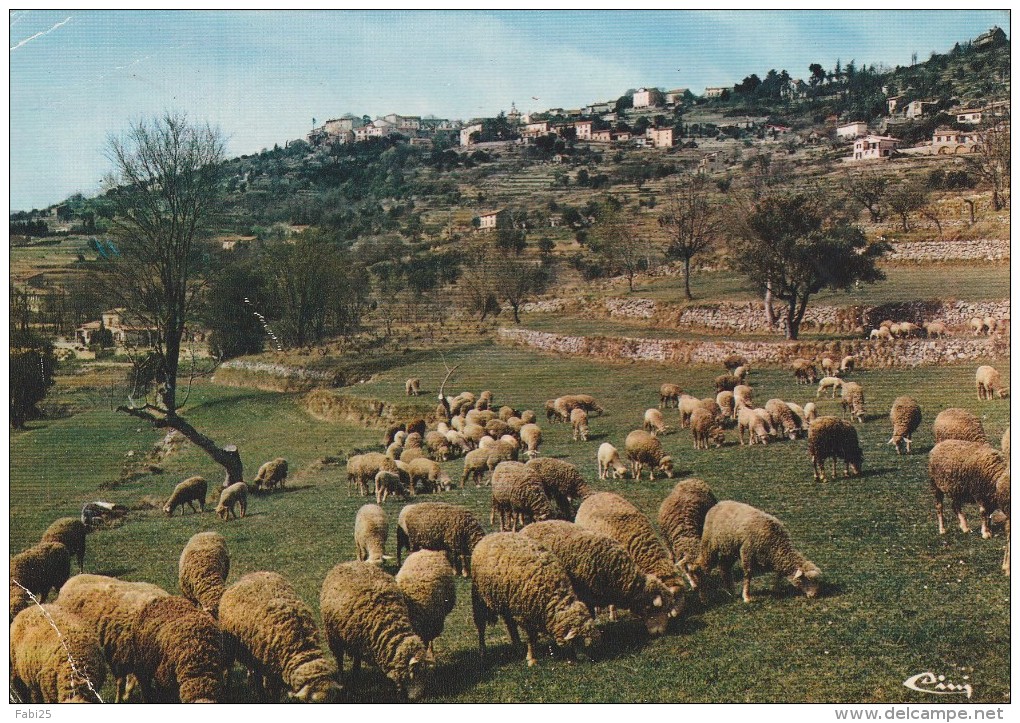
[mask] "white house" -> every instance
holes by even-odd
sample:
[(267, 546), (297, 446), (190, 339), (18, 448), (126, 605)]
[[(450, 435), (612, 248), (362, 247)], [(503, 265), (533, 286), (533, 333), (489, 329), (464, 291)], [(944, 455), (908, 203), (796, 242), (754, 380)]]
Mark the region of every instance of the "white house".
[(656, 97), (657, 93), (656, 89), (639, 88), (633, 95), (633, 107), (636, 108), (651, 107), (656, 105)]
[(855, 161), (888, 159), (896, 149), (901, 140), (887, 136), (869, 135), (855, 140), (853, 156), (846, 160)]
[(723, 92), (728, 90), (728, 87), (706, 87), (703, 94), (703, 97), (708, 98), (717, 98), (722, 96)]
[(867, 124), (863, 122), (855, 122), (838, 126), (836, 130), (837, 139), (843, 140), (846, 139), (852, 139), (866, 135), (868, 131)]
[(480, 133), (483, 127), (482, 124), (475, 124), (464, 127), (460, 132), (460, 147), (472, 145), (471, 136), (474, 133)]

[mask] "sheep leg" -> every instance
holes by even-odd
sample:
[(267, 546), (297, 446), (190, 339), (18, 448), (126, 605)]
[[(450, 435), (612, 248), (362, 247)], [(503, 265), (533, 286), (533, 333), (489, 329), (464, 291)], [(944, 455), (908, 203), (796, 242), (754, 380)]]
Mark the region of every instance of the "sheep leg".
[(1004, 556), (1002, 566), (1003, 571), (1008, 577), (1010, 573), (1010, 520), (1008, 517), (1005, 524), (1006, 542)]
[(990, 506), (986, 506), (984, 503), (979, 504), (979, 508), (981, 519), (981, 533), (983, 539), (990, 539), (992, 535), (990, 528), (990, 513), (988, 510)]
[(485, 631), (489, 615), (489, 611), (474, 587), (472, 587), (472, 615), (478, 634), (479, 647), (481, 655), (484, 657), (486, 651), (485, 636)]
[(524, 627), (528, 639), (526, 660), (529, 667), (536, 665), (538, 661), (535, 655), (535, 650), (538, 645), (538, 637), (537, 632), (530, 624)]
[(360, 674), (362, 659), (362, 655), (360, 650), (354, 650), (351, 655), (352, 659), (352, 677), (356, 677)]
[(944, 499), (944, 493), (932, 484), (932, 489), (935, 500), (935, 507), (939, 534), (946, 534), (946, 530), (944, 520), (944, 507), (943, 503)]
[(609, 619), (613, 622), (617, 621), (618, 617), (616, 607), (615, 605), (609, 605)]
[(909, 437), (904, 437), (904, 439), (906, 446), (906, 453), (909, 454), (911, 453), (911, 447), (912, 441), (910, 437), (908, 436)]
[(960, 528), (963, 533), (968, 533), (971, 531), (968, 524), (965, 516), (962, 510), (962, 503), (954, 498), (952, 501), (953, 510), (958, 519)]
[(502, 618), (507, 629), (513, 647), (518, 648), (521, 643), (517, 624), (509, 613), (503, 613)]

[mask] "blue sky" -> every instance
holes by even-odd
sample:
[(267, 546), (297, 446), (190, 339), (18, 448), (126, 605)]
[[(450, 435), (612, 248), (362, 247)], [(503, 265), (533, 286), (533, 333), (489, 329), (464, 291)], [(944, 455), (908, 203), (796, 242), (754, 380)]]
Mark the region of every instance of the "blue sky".
[(806, 76), (809, 63), (818, 62), (829, 70), (837, 59), (862, 63), (908, 64), (914, 51), (921, 60), (998, 25), (1010, 34), (1007, 11), (716, 11), (324, 12), (72, 11), (14, 11), (10, 13), (11, 207), (16, 210), (47, 206), (75, 192), (94, 193), (109, 165), (102, 152), (109, 134), (121, 132), (131, 120), (174, 108), (219, 126), (229, 138), (230, 155), (254, 152), (305, 135), (312, 123), (349, 112), (374, 116), (392, 112), (466, 119), (509, 109), (512, 100), (524, 111), (613, 99), (636, 86), (689, 87), (698, 94), (706, 86), (734, 84), (748, 74), (786, 68), (794, 78)]

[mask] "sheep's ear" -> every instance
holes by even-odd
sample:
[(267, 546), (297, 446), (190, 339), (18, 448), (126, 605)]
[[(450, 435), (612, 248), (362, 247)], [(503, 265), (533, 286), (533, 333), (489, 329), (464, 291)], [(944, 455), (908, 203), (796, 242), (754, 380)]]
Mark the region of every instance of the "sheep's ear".
[(804, 576), (804, 572), (802, 568), (798, 568), (793, 576), (793, 579), (799, 579)]
[(661, 595), (657, 595), (654, 599), (652, 603), (653, 607), (662, 607), (663, 603)]
[(565, 641), (569, 641), (576, 637), (577, 633), (576, 629), (571, 629), (566, 635), (564, 639)]
[(411, 666), (416, 666), (419, 661), (418, 655), (416, 654), (414, 655), (413, 655), (409, 662), (410, 667)]

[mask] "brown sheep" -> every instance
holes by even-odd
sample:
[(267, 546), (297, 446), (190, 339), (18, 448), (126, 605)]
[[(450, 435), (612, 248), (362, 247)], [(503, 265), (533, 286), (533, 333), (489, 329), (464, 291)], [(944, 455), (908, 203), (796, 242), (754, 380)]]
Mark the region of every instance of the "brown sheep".
[(906, 454), (910, 453), (913, 432), (917, 430), (922, 420), (921, 410), (916, 400), (908, 396), (901, 396), (895, 400), (890, 412), (890, 417), (893, 427), (892, 436), (888, 443), (895, 446), (897, 454), (901, 454), (900, 441), (905, 442)]
[(945, 440), (954, 439), (987, 443), (987, 438), (980, 419), (969, 411), (959, 408), (949, 408), (939, 413), (933, 424), (933, 433), (936, 444)]
[(814, 480), (825, 482), (824, 462), (831, 457), (833, 468), (833, 477), (836, 477), (836, 459), (843, 459), (846, 465), (846, 476), (860, 475), (863, 465), (863, 455), (856, 430), (852, 424), (832, 416), (818, 417), (811, 425), (808, 437), (809, 452), (814, 469)]

